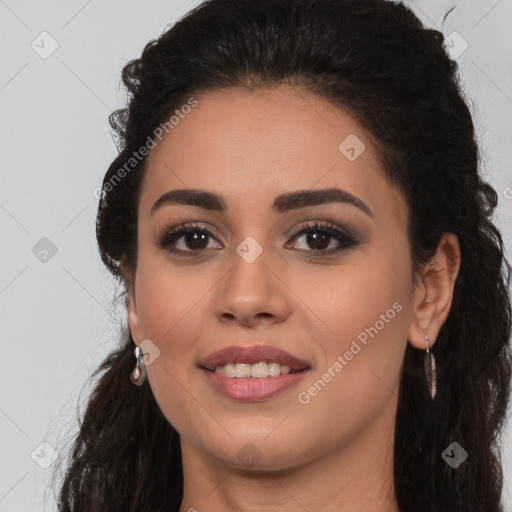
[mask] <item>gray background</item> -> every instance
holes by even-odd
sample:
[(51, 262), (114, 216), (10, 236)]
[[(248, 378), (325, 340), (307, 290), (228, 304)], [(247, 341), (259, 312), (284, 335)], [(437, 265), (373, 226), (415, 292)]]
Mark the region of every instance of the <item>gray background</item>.
[[(108, 113), (124, 104), (124, 93), (120, 85), (120, 70), (128, 60), (138, 57), (144, 45), (199, 2), (168, 0), (125, 1), (73, 0), (69, 1), (0, 0), (0, 100), (1, 104), (0, 133), (1, 162), (0, 215), (3, 242), (0, 251), (0, 300), (2, 335), (0, 362), (0, 511), (43, 511), (46, 492), (47, 510), (55, 510), (52, 496), (46, 491), (51, 474), (54, 450), (60, 454), (76, 428), (76, 407), (78, 398), (84, 405), (90, 385), (79, 394), (87, 378), (117, 342), (118, 330), (124, 318), (122, 307), (112, 304), (116, 287), (99, 260), (94, 234), (97, 200), (94, 193), (116, 152), (107, 121)], [(425, 1), (407, 2), (427, 25), (441, 30), (455, 53), (468, 48), (457, 57), (464, 86), (470, 100), (484, 158), (483, 172), (498, 191), (500, 201), (496, 221), (504, 236), (509, 258), (512, 252), (512, 183), (511, 162), (512, 100), (511, 37), (512, 1)], [(511, 429), (509, 425), (505, 441), (506, 497), (512, 505), (512, 468)], [(59, 47), (49, 56), (53, 44)], [(443, 16), (452, 9), (443, 24)]]

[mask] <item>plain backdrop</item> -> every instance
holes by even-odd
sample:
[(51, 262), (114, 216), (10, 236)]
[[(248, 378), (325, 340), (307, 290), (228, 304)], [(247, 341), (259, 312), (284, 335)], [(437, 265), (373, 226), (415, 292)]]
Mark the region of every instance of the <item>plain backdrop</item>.
[[(76, 428), (76, 407), (83, 384), (110, 350), (115, 348), (124, 314), (118, 305), (111, 305), (115, 292), (114, 282), (100, 263), (95, 240), (96, 189), (116, 152), (106, 116), (123, 105), (125, 96), (119, 82), (122, 65), (139, 55), (144, 45), (199, 2), (172, 0), (67, 0), (0, 0), (0, 131), (1, 166), (0, 219), (2, 234), (0, 275), (1, 340), (0, 369), (0, 511), (36, 512), (44, 510), (55, 510), (53, 498), (47, 491), (54, 458), (66, 436)], [(460, 66), (460, 74), (470, 102), (484, 158), (482, 171), (500, 194), (496, 220), (506, 242), (509, 259), (512, 252), (512, 178), (511, 169), (512, 95), (511, 36), (512, 2), (506, 0), (480, 1), (419, 0), (407, 2), (426, 25), (442, 31)], [(509, 425), (504, 442), (507, 502), (511, 510), (512, 468), (511, 429)]]

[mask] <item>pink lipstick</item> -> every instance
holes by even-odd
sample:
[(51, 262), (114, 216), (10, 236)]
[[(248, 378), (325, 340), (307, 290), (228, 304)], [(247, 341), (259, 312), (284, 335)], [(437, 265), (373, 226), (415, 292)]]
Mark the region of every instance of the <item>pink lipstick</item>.
[(209, 382), (218, 392), (230, 398), (243, 401), (255, 401), (267, 399), (295, 385), (311, 368), (310, 364), (280, 349), (268, 345), (232, 346), (216, 351), (200, 361), (199, 366), (208, 378)]

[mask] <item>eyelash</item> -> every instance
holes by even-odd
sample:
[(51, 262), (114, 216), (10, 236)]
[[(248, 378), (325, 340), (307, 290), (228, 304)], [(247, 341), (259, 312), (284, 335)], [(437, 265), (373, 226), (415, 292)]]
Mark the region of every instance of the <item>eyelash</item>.
[[(325, 250), (320, 249), (318, 250), (299, 250), (309, 253), (317, 254), (311, 257), (329, 256), (358, 245), (358, 237), (356, 232), (351, 229), (346, 228), (342, 230), (334, 224), (330, 223), (321, 223), (314, 221), (313, 225), (305, 223), (298, 226), (292, 235), (292, 239), (296, 238), (300, 235), (315, 233), (327, 234), (336, 239), (341, 245), (335, 249)], [(166, 231), (160, 239), (159, 246), (178, 256), (189, 257), (196, 253), (203, 252), (205, 249), (192, 250), (182, 251), (184, 250), (168, 248), (171, 244), (185, 235), (191, 233), (206, 233), (210, 238), (215, 238), (209, 230), (194, 223), (185, 225), (181, 225)]]

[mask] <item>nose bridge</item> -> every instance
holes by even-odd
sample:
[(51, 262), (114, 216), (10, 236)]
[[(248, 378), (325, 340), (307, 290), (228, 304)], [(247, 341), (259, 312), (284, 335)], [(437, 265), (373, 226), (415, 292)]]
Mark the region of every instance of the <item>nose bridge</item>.
[(264, 293), (265, 289), (269, 287), (269, 276), (270, 272), (269, 267), (271, 264), (269, 250), (260, 236), (260, 243), (252, 236), (248, 236), (237, 246), (231, 255), (230, 262), (232, 266), (232, 271), (229, 280), (232, 285), (251, 288), (254, 293)]

